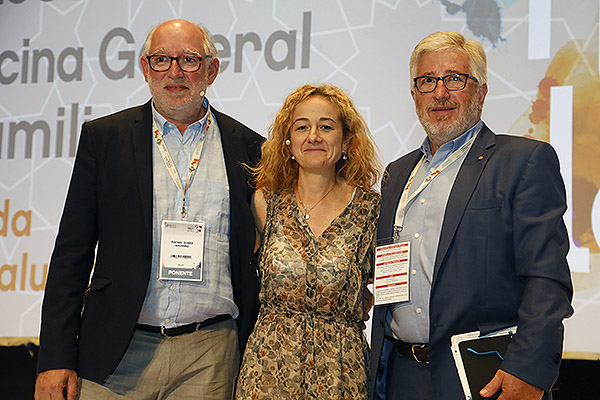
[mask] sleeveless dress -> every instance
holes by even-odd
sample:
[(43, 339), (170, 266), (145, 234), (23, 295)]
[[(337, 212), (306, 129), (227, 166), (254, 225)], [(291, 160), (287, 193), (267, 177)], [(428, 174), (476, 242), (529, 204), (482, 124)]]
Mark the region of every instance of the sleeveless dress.
[(368, 375), (369, 350), (363, 331), (362, 292), (371, 273), (371, 248), (379, 211), (380, 197), (359, 187), (355, 190), (352, 201), (318, 238), (314, 236), (302, 214), (292, 192), (266, 193), (267, 215), (259, 260), (261, 278), (260, 309), (258, 320), (248, 341), (237, 382), (236, 399), (366, 399), (368, 395)]

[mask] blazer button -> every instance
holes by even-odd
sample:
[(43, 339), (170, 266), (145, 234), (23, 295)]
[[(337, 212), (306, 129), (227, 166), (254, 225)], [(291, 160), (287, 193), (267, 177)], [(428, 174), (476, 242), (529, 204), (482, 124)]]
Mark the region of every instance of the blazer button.
[(561, 360), (561, 355), (559, 353), (555, 353), (553, 360), (555, 364), (559, 364)]

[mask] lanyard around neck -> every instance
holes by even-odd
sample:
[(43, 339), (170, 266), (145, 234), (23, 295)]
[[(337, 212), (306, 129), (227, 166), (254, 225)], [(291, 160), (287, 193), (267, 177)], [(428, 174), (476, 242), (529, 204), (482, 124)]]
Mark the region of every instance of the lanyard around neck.
[(187, 217), (186, 200), (186, 194), (194, 179), (199, 161), (209, 128), (212, 124), (212, 115), (209, 108), (207, 110), (208, 116), (206, 126), (204, 132), (204, 137), (197, 146), (193, 153), (188, 170), (187, 176), (184, 185), (182, 185), (182, 181), (163, 139), (163, 135), (161, 131), (153, 118), (153, 135), (163, 161), (172, 179), (182, 196), (183, 201), (182, 205), (182, 209), (180, 213), (183, 218)]
[(425, 157), (425, 155), (423, 155), (411, 173), (401, 196), (396, 214), (394, 226), (394, 237), (397, 237), (401, 231), (402, 231), (407, 207), (409, 202), (416, 197), (432, 182), (434, 178), (468, 151), (472, 146), (477, 136), (477, 132), (457, 150), (444, 160), (440, 166), (430, 173), (421, 184), (413, 193), (409, 195), (411, 185), (418, 170), (422, 164)]

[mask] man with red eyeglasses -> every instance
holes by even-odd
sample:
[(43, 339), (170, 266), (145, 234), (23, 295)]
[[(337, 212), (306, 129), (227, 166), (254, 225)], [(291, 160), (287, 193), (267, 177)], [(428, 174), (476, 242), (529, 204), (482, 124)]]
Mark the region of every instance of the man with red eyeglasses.
[(255, 236), (254, 220), (249, 206), (252, 192), (244, 166), (257, 163), (263, 137), (212, 107), (204, 94), (216, 78), (220, 67), (215, 45), (204, 27), (182, 20), (170, 20), (153, 29), (147, 37), (141, 63), (152, 97), (146, 104), (84, 123), (67, 198), (50, 266), (43, 305), (36, 396), (37, 400), (66, 398), (101, 399), (225, 399), (230, 398), (242, 351), (258, 312), (258, 281), (254, 256)]

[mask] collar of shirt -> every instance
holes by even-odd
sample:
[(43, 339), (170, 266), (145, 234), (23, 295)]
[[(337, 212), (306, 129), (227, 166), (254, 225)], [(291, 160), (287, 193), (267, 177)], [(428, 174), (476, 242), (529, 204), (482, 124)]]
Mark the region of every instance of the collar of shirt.
[(430, 141), (428, 137), (425, 138), (420, 148), (421, 151), (424, 155), (424, 162), (428, 163), (430, 168), (436, 168), (449, 156), (461, 147), (465, 143), (478, 133), (484, 123), (480, 119), (475, 125), (453, 140), (442, 145), (433, 156), (431, 153)]
[(163, 137), (173, 133), (177, 133), (179, 137), (184, 136), (180, 139), (185, 143), (190, 143), (199, 135), (204, 136), (206, 132), (204, 128), (207, 122), (209, 113), (211, 112), (209, 100), (204, 96), (202, 107), (207, 110), (203, 118), (189, 125), (182, 136), (175, 125), (169, 121), (156, 110), (154, 102), (152, 102), (152, 110), (153, 118), (157, 126), (161, 128)]

